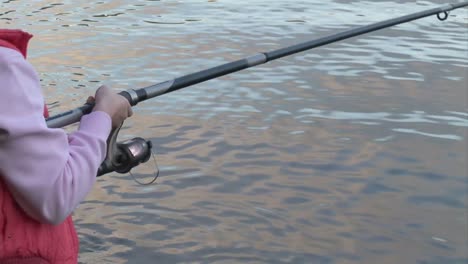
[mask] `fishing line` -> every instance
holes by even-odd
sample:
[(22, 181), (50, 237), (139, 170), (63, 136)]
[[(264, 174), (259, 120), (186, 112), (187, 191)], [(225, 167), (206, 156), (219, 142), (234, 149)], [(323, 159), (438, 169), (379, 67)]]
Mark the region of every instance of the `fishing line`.
[(140, 185), (150, 185), (154, 183), (157, 179), (159, 177), (160, 171), (154, 152), (152, 152), (152, 156), (154, 164), (155, 164), (156, 170), (154, 174), (154, 178), (149, 182), (145, 183), (140, 182), (142, 181), (137, 180), (131, 170), (129, 173), (135, 182), (136, 182)]

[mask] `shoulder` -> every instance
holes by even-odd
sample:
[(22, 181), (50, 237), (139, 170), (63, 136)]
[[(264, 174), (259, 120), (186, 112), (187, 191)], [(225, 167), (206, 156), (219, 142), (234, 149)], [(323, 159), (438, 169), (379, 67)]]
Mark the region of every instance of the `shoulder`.
[(21, 53), (13, 49), (0, 46), (0, 75), (5, 75), (5, 74), (9, 75), (15, 72), (20, 72), (28, 74), (31, 74), (31, 69), (32, 67), (21, 54)]
[(21, 102), (21, 104), (16, 104), (14, 108), (19, 111), (23, 108), (33, 107), (43, 109), (43, 98), (38, 75), (30, 63), (25, 60), (21, 53), (9, 48), (0, 47), (0, 90), (2, 94), (0, 97), (0, 103), (7, 103), (5, 106), (0, 108), (0, 110), (4, 111), (4, 107), (11, 107), (11, 102)]
[(27, 79), (39, 79), (34, 69), (30, 63), (23, 57), (21, 53), (13, 49), (8, 48), (0, 46), (0, 75), (2, 80), (5, 81), (11, 79), (10, 81), (16, 80)]
[(1, 46), (0, 47), (0, 63), (2, 64), (10, 62), (19, 61), (17, 62), (25, 61), (24, 57), (22, 55), (19, 51), (9, 48)]

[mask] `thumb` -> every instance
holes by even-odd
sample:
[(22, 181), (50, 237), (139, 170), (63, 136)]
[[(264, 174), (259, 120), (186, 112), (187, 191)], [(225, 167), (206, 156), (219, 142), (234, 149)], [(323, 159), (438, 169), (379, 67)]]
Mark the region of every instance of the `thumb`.
[(93, 96), (89, 96), (86, 101), (87, 104), (93, 104), (95, 102), (95, 98)]

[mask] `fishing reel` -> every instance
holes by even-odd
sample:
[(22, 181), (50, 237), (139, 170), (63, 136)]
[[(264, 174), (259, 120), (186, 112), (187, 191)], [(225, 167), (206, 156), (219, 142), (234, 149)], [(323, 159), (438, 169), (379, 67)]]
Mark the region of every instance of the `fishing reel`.
[[(107, 142), (107, 148), (106, 157), (99, 167), (97, 175), (98, 177), (114, 171), (122, 174), (130, 172), (135, 167), (148, 161), (152, 155), (152, 143), (140, 137), (138, 137), (120, 142), (117, 142), (117, 137), (121, 127), (112, 130)], [(149, 184), (153, 183), (156, 179), (159, 173), (159, 168), (155, 177)], [(134, 178), (139, 184), (140, 183)]]

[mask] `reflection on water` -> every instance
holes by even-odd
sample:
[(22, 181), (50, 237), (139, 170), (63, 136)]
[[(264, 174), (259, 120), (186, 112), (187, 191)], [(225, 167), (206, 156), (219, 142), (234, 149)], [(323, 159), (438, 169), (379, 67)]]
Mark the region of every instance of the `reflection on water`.
[[(467, 203), (466, 136), (468, 113), (466, 105), (468, 53), (467, 8), (451, 12), (448, 21), (441, 22), (431, 17), (319, 48), (201, 84), (139, 104), (121, 132), (123, 139), (141, 135), (153, 141), (161, 171), (157, 185), (139, 186), (127, 175), (111, 174), (99, 178), (96, 187), (75, 213), (81, 244), (80, 261), (84, 263), (438, 263), (464, 263), (468, 261), (466, 211)], [(317, 1), (160, 1), (64, 1), (3, 1), (0, 11), (0, 22), (3, 26), (26, 29), (36, 35), (31, 44), (30, 59), (40, 74), (50, 109), (55, 114), (77, 106), (103, 82), (120, 89), (139, 88), (263, 51), (267, 51), (442, 4), (438, 1)], [(151, 168), (141, 166), (135, 173), (137, 177), (147, 178)]]

